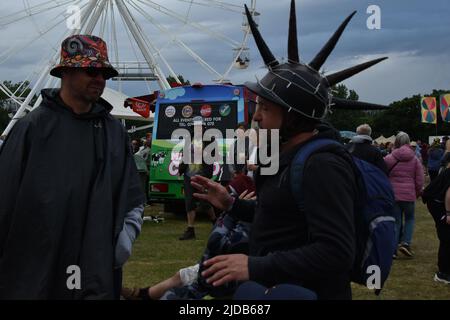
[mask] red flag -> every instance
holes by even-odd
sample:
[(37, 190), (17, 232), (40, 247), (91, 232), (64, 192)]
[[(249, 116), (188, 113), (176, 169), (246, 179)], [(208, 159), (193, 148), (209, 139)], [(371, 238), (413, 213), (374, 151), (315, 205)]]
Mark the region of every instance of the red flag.
[(128, 98), (126, 102), (128, 107), (131, 107), (134, 112), (137, 113), (147, 119), (150, 115), (150, 103), (146, 101), (134, 98)]

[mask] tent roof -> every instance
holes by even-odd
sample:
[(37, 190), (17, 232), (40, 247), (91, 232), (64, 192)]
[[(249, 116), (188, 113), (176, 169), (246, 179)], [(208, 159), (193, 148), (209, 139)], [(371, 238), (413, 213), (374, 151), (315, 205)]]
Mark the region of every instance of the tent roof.
[(395, 135), (389, 136), (391, 137), (386, 138), (382, 135), (376, 139), (375, 140), (378, 144), (390, 142), (393, 143), (395, 142)]
[(119, 119), (134, 120), (139, 120), (143, 121), (152, 122), (154, 117), (154, 113), (151, 113), (149, 118), (145, 118), (140, 115), (136, 113), (130, 108), (124, 108), (124, 101), (129, 97), (124, 94), (120, 92), (107, 87), (105, 87), (104, 91), (101, 97), (107, 101), (114, 107), (110, 114)]
[(374, 140), (374, 141), (378, 143), (378, 144), (385, 143), (386, 138), (382, 135), (380, 136)]
[(395, 139), (396, 137), (397, 136), (393, 135), (391, 136), (387, 138), (386, 137), (387, 142), (395, 143)]

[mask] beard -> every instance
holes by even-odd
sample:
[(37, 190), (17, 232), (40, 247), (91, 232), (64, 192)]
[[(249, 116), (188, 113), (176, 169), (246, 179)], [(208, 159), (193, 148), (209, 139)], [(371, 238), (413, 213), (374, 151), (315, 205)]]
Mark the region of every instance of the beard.
[(84, 99), (84, 100), (90, 103), (97, 102), (103, 93), (104, 89), (104, 86), (98, 85), (90, 85), (90, 87), (89, 85), (83, 95)]

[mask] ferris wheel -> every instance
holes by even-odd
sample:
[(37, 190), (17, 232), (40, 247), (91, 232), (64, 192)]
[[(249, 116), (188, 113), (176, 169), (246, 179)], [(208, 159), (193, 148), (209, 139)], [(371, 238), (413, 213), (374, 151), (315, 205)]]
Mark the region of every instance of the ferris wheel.
[[(55, 87), (59, 79), (50, 76), (49, 71), (59, 60), (60, 45), (63, 39), (74, 34), (91, 34), (99, 36), (107, 42), (109, 59), (120, 74), (107, 86), (115, 85), (120, 91), (125, 81), (142, 81), (150, 91), (152, 85), (163, 90), (171, 87), (167, 77), (181, 85), (180, 75), (191, 81), (226, 83), (232, 74), (248, 67), (250, 60), (247, 42), (251, 33), (243, 9), (245, 0), (21, 0), (3, 0), (0, 16), (0, 39), (8, 39), (6, 47), (0, 47), (0, 66), (17, 65), (19, 61), (27, 61), (30, 70), (23, 79), (22, 85), (13, 92), (0, 82), (0, 88), (12, 101), (20, 105), (14, 117), (3, 134), (7, 134), (17, 120), (41, 103), (40, 97), (30, 106), (31, 99), (43, 88)], [(257, 21), (256, 0), (251, 0), (250, 11)], [(31, 90), (26, 98), (20, 98), (26, 90)]]

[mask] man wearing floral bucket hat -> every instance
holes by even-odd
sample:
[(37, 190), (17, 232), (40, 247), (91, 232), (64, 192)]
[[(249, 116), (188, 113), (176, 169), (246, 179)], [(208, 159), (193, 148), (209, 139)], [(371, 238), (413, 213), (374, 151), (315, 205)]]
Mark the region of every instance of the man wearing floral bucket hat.
[(60, 63), (51, 70), (50, 74), (61, 79), (61, 88), (41, 90), (42, 102), (40, 106), (18, 121), (8, 136), (0, 152), (0, 174), (2, 181), (0, 188), (0, 299), (117, 299), (121, 284), (121, 267), (130, 254), (131, 246), (140, 230), (145, 199), (141, 187), (126, 132), (120, 122), (112, 117), (110, 113), (112, 106), (101, 98), (106, 80), (118, 74), (108, 60), (106, 44), (101, 38), (88, 35), (73, 35), (62, 42)]

